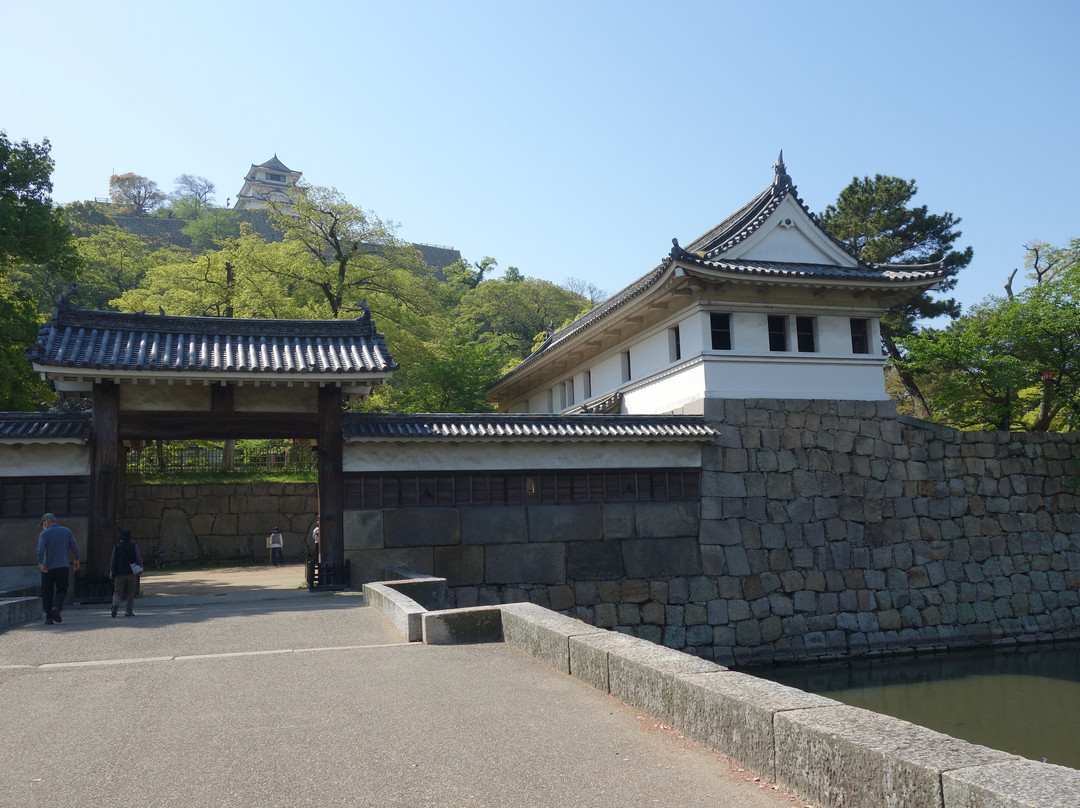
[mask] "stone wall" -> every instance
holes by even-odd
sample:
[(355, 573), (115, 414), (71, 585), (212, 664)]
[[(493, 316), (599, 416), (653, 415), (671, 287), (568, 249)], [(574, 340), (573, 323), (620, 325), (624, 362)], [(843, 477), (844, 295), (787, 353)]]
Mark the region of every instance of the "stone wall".
[(957, 431), (897, 417), (890, 402), (710, 401), (706, 416), (722, 434), (703, 459), (700, 543), (702, 576), (650, 579), (647, 600), (635, 582), (617, 582), (635, 593), (632, 601), (621, 591), (617, 620), (612, 623), (610, 606), (590, 603), (592, 591), (569, 611), (597, 625), (607, 625), (729, 664), (1022, 640), (1074, 637), (1080, 635), (1080, 528), (1073, 463), (1080, 435)]
[(131, 485), (126, 489), (125, 526), (131, 529), (147, 561), (162, 550), (168, 559), (189, 561), (266, 560), (269, 554), (264, 541), (276, 524), (284, 535), (284, 555), (287, 561), (300, 561), (313, 549), (310, 536), (317, 514), (317, 485), (301, 483), (254, 483), (236, 484), (219, 483), (190, 485)]
[(706, 416), (721, 436), (704, 450), (701, 504), (597, 504), (537, 508), (347, 513), (347, 547), (365, 581), (396, 564), (448, 578), (452, 605), (468, 606), (529, 600), (587, 621), (728, 664), (1080, 636), (1080, 525), (1072, 460), (1080, 440), (1076, 435), (961, 432), (897, 417), (891, 403), (819, 401), (710, 401)]

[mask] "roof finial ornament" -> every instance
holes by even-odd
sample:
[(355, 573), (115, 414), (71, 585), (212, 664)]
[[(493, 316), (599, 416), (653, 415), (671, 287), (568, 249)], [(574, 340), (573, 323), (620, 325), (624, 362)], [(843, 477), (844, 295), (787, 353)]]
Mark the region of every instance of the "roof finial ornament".
[(679, 245), (677, 238), (672, 238), (672, 247), (669, 253), (669, 257), (672, 259), (692, 259), (696, 257)]
[(783, 153), (781, 148), (777, 161), (773, 165), (775, 175), (773, 183), (774, 187), (788, 187), (792, 185), (792, 181), (790, 177), (787, 173), (783, 158)]

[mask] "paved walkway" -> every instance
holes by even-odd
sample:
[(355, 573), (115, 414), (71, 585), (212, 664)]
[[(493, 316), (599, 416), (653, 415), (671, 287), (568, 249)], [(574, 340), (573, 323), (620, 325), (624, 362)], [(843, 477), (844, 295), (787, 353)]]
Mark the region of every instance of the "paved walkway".
[(180, 806), (184, 808), (288, 806), (636, 806), (782, 808), (805, 805), (753, 778), (638, 712), (512, 648), (500, 644), (448, 647), (405, 643), (386, 618), (365, 605), (360, 593), (307, 593), (301, 566), (206, 572), (149, 572), (131, 618), (111, 618), (103, 605), (69, 606), (60, 625), (28, 624), (0, 634), (0, 728), (6, 759), (0, 771), (0, 806)]

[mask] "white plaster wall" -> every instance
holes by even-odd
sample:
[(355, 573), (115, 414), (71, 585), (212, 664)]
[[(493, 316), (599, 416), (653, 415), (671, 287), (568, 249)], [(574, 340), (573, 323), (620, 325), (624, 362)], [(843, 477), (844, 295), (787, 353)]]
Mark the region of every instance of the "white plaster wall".
[(709, 356), (705, 362), (705, 395), (709, 398), (811, 398), (874, 401), (888, 400), (880, 358), (821, 359), (806, 361), (817, 354), (790, 354), (774, 353), (768, 356), (721, 360)]
[(28, 444), (20, 445), (0, 444), (0, 466), (3, 470), (3, 477), (60, 476), (81, 476), (90, 474), (91, 451), (88, 445), (63, 443), (65, 444)]
[(624, 411), (629, 414), (668, 413), (684, 409), (689, 405), (702, 400), (706, 388), (704, 363), (698, 359), (680, 365), (669, 372), (658, 375), (627, 390), (624, 396)]
[(605, 442), (552, 442), (539, 440), (535, 442), (458, 443), (369, 441), (347, 443), (344, 449), (343, 468), (345, 472), (411, 471), (516, 470), (590, 468), (699, 468), (701, 461), (701, 446), (695, 442), (679, 443)]
[(652, 334), (643, 340), (631, 346), (631, 381), (642, 379), (652, 375), (671, 364), (668, 329), (666, 328), (658, 332)]

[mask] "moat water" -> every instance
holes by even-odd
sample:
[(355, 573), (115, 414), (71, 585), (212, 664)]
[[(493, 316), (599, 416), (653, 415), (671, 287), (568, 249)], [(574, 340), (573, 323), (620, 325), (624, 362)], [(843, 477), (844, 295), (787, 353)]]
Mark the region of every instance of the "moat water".
[(746, 672), (832, 698), (844, 703), (900, 718), (964, 740), (1029, 758), (1080, 769), (1080, 642), (1045, 646), (1029, 646), (1012, 649), (958, 651), (919, 656), (803, 664), (750, 670)]

